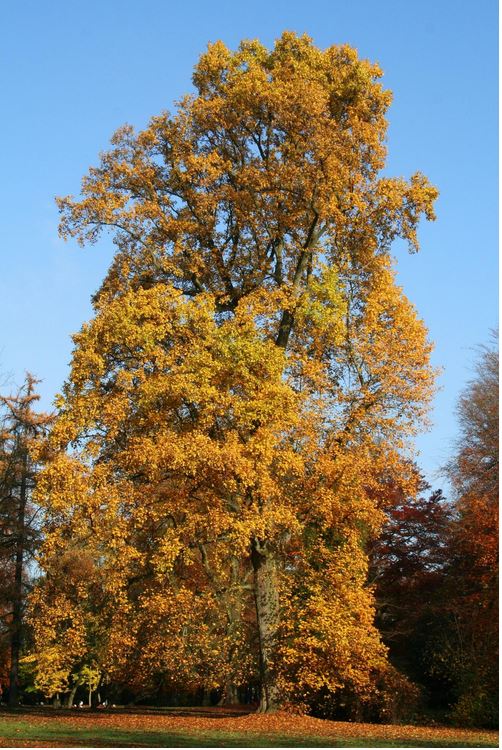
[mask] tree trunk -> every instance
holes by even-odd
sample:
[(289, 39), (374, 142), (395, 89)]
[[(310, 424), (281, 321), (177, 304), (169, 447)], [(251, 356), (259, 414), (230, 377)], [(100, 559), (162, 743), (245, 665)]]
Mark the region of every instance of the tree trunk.
[(75, 686), (71, 688), (71, 690), (66, 699), (65, 704), (67, 708), (71, 708), (73, 705), (73, 703), (77, 689), (77, 685), (75, 685)]
[(279, 596), (276, 561), (272, 553), (255, 539), (252, 550), (252, 561), (254, 573), (254, 590), (259, 642), (261, 690), (260, 703), (258, 712), (273, 712), (280, 708), (279, 692), (273, 670), (273, 658), (279, 621)]
[(238, 688), (232, 683), (230, 682), (225, 685), (223, 690), (223, 694), (217, 704), (219, 707), (224, 706), (228, 706), (235, 705), (239, 704)]
[(225, 692), (226, 698), (225, 696), (225, 701), (224, 705), (239, 705), (239, 699), (237, 687), (232, 683), (226, 686)]
[(19, 705), (19, 662), (21, 646), (22, 624), (23, 582), (22, 583), (25, 539), (25, 518), (27, 498), (27, 485), (28, 457), (26, 448), (23, 448), (22, 469), (17, 520), (15, 555), (15, 567), (11, 639), (11, 665), (9, 679), (9, 706), (13, 707)]
[[(240, 659), (237, 652), (236, 645), (231, 645), (228, 652), (228, 663), (231, 669), (231, 672), (224, 685), (221, 697), (217, 705), (222, 706), (236, 705), (239, 703), (238, 690), (234, 681), (234, 677), (236, 670), (236, 660)], [(233, 644), (235, 633), (242, 619), (242, 602), (240, 596), (237, 602), (232, 598), (226, 602), (227, 626), (227, 635), (231, 643)], [(238, 558), (233, 557), (231, 562), (232, 568), (231, 578), (232, 582), (232, 588), (239, 586), (240, 574)]]

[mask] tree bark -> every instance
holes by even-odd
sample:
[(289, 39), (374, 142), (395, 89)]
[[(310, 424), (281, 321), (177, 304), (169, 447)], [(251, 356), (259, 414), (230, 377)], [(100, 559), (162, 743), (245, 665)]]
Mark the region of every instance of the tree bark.
[(259, 642), (261, 691), (258, 712), (267, 713), (280, 709), (280, 702), (279, 691), (273, 669), (273, 659), (279, 622), (279, 595), (276, 560), (271, 551), (255, 540), (252, 550), (252, 561), (254, 573), (254, 590)]
[(225, 691), (225, 701), (223, 705), (239, 705), (239, 699), (237, 687), (231, 683), (226, 686)]
[(73, 705), (73, 703), (77, 689), (77, 685), (75, 685), (75, 686), (71, 688), (71, 690), (66, 699), (65, 704), (67, 708), (71, 708)]
[(225, 686), (221, 697), (217, 704), (219, 707), (235, 705), (239, 704), (239, 699), (237, 686), (230, 682), (225, 685)]

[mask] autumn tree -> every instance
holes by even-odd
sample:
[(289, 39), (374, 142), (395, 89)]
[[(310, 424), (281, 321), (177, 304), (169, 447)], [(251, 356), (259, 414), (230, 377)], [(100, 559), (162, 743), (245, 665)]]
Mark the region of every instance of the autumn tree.
[[(270, 52), (257, 41), (243, 42), (236, 53), (217, 41), (201, 58), (194, 72), (195, 95), (185, 97), (174, 114), (160, 114), (139, 134), (127, 125), (113, 137), (112, 147), (83, 181), (81, 199), (60, 199), (62, 236), (95, 243), (103, 229), (111, 229), (118, 251), (94, 302), (96, 318), (77, 335), (71, 374), (60, 401), (60, 416), (50, 439), (52, 457), (45, 472), (40, 500), (46, 506), (47, 537), (41, 560), (48, 572), (69, 541), (95, 548), (94, 565), (112, 596), (115, 617), (107, 645), (110, 671), (132, 663), (140, 651), (148, 670), (201, 672), (183, 615), (189, 607), (227, 612), (226, 619), (197, 617), (194, 643), (203, 644), (202, 659), (220, 680), (243, 680), (232, 665), (236, 653), (246, 675), (258, 668), (262, 689), (261, 710), (274, 710), (290, 692), (337, 689), (349, 679), (361, 693), (370, 689), (372, 667), (383, 664), (385, 654), (372, 623), (372, 597), (364, 586), (366, 566), (361, 537), (377, 531), (382, 518), (373, 499), (380, 475), (406, 477), (405, 444), (422, 419), (433, 387), (426, 330), (395, 281), (389, 249), (398, 236), (418, 250), (417, 225), (422, 214), (432, 220), (436, 191), (419, 172), (409, 181), (380, 176), (385, 160), (386, 112), (392, 97), (378, 82), (382, 72), (345, 45), (318, 50), (308, 37), (285, 33)], [(145, 618), (155, 618), (166, 638), (162, 650), (142, 638)], [(305, 658), (317, 653), (318, 665), (308, 672)], [(151, 664), (152, 653), (162, 654), (163, 664)]]
[(444, 496), (440, 489), (430, 493), (430, 487), (421, 479), (417, 471), (417, 493), (410, 496), (395, 486), (382, 487), (382, 505), (386, 518), (380, 535), (369, 542), (370, 580), (375, 589), (376, 605), (376, 623), (389, 650), (389, 658), (399, 670), (424, 689), (422, 699), (433, 708), (446, 708), (451, 697), (449, 680), (434, 674), (435, 670), (434, 651), (444, 629), (447, 606), (445, 602), (448, 576), (451, 560), (451, 536), (454, 513), (451, 503)]
[(457, 442), (455, 454), (447, 466), (449, 476), (452, 482), (458, 498), (477, 497), (484, 497), (494, 504), (497, 497), (499, 477), (498, 458), (498, 425), (499, 411), (498, 388), (499, 361), (496, 335), (494, 332), (492, 345), (481, 347), (475, 369), (475, 377), (470, 381), (459, 399), (457, 410), (460, 432)]
[(34, 411), (33, 405), (39, 398), (35, 391), (37, 382), (32, 375), (27, 374), (25, 381), (15, 396), (0, 396), (1, 421), (0, 426), (0, 547), (2, 559), (3, 586), (1, 592), (2, 617), (9, 646), (9, 705), (16, 706), (19, 699), (19, 662), (22, 643), (23, 621), (26, 593), (26, 565), (32, 561), (38, 535), (36, 519), (37, 511), (32, 502), (32, 494), (35, 481), (36, 467), (30, 452), (35, 443), (40, 440), (50, 423), (50, 416)]
[(452, 528), (450, 584), (447, 601), (451, 625), (437, 651), (439, 673), (447, 674), (454, 683), (456, 694), (455, 718), (464, 723), (496, 725), (498, 716), (498, 502), (499, 471), (498, 454), (498, 416), (499, 412), (498, 383), (499, 358), (496, 343), (482, 349), (476, 367), (476, 373), (459, 398), (458, 411), (460, 432), (455, 454), (446, 467), (456, 495), (455, 506), (457, 517)]
[(498, 356), (495, 348), (482, 349), (475, 376), (460, 398), (458, 408), (460, 431), (456, 451), (447, 468), (455, 494), (452, 500), (446, 500), (440, 491), (424, 497), (425, 486), (417, 497), (408, 497), (390, 487), (384, 507), (387, 518), (380, 536), (370, 546), (370, 578), (376, 586), (377, 624), (390, 648), (390, 657), (405, 673), (425, 687), (430, 706), (450, 711), (454, 722), (495, 725), (497, 700), (497, 605), (498, 467)]

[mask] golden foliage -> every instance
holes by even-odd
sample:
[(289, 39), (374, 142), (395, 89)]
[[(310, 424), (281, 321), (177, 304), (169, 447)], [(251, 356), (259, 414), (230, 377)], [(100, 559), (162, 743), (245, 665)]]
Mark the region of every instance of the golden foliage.
[(388, 249), (398, 235), (417, 248), (416, 225), (422, 213), (431, 218), (436, 190), (419, 174), (409, 182), (377, 177), (384, 163), (385, 113), (391, 98), (378, 82), (381, 72), (346, 46), (319, 51), (308, 38), (285, 33), (270, 52), (257, 42), (244, 42), (234, 54), (220, 42), (210, 46), (194, 71), (197, 94), (183, 99), (175, 115), (161, 114), (137, 135), (127, 125), (114, 136), (112, 148), (83, 181), (81, 199), (62, 198), (62, 235), (94, 242), (103, 228), (112, 228), (118, 251), (95, 303), (96, 316), (77, 333), (70, 377), (59, 400), (60, 412), (46, 449), (50, 458), (39, 483), (39, 499), (46, 509), (46, 538), (40, 560), (49, 577), (36, 595), (48, 601), (63, 595), (69, 582), (56, 574), (59, 559), (71, 545), (93, 559), (84, 595), (59, 607), (59, 622), (84, 623), (73, 642), (76, 659), (83, 638), (109, 674), (139, 685), (155, 679), (206, 689), (247, 682), (260, 669), (270, 707), (278, 684), (284, 692), (353, 684), (361, 694), (371, 689), (371, 673), (385, 656), (372, 622), (372, 594), (365, 587), (364, 536), (377, 532), (381, 518), (374, 499), (382, 476), (405, 475), (406, 440), (423, 417), (433, 387), (426, 330), (395, 281)]

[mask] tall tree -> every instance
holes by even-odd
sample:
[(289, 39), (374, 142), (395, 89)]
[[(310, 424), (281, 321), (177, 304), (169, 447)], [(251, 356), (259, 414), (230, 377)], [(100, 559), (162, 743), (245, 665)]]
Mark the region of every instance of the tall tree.
[[(408, 181), (378, 176), (385, 159), (386, 112), (391, 96), (378, 82), (381, 72), (346, 46), (318, 50), (308, 37), (285, 33), (270, 52), (258, 42), (243, 42), (235, 54), (219, 42), (209, 47), (194, 71), (195, 96), (185, 97), (174, 115), (162, 114), (137, 136), (128, 125), (114, 136), (113, 147), (83, 181), (81, 199), (61, 198), (62, 234), (93, 242), (104, 228), (112, 228), (118, 251), (95, 301), (96, 319), (77, 337), (72, 373), (61, 402), (62, 413), (51, 441), (63, 452), (71, 442), (85, 451), (79, 459), (60, 454), (46, 472), (46, 500), (49, 516), (67, 504), (66, 516), (75, 520), (59, 471), (85, 475), (91, 487), (79, 508), (98, 501), (100, 481), (107, 485), (109, 523), (122, 525), (134, 561), (147, 559), (152, 583), (137, 594), (136, 611), (166, 596), (197, 595), (197, 579), (224, 598), (237, 588), (230, 577), (223, 584), (220, 571), (232, 569), (231, 557), (250, 569), (253, 592), (263, 711), (279, 706), (289, 664), (296, 677), (307, 675), (296, 655), (277, 646), (282, 637), (298, 657), (310, 634), (303, 628), (281, 628), (292, 601), (299, 619), (316, 609), (320, 623), (339, 575), (337, 559), (358, 547), (362, 526), (375, 530), (380, 519), (370, 495), (377, 466), (399, 474), (405, 440), (423, 416), (432, 386), (425, 329), (395, 282), (390, 255), (391, 241), (400, 236), (417, 250), (416, 226), (422, 214), (432, 219), (436, 191), (420, 173)], [(363, 560), (330, 620), (359, 624), (376, 659), (381, 650), (371, 624), (371, 600), (363, 591)], [(332, 585), (320, 586), (319, 569), (332, 564)], [(348, 663), (350, 650), (342, 649), (327, 660)], [(154, 576), (157, 565), (167, 566), (161, 578)], [(167, 542), (149, 547), (159, 533)], [(351, 640), (349, 627), (339, 643)], [(149, 517), (149, 534), (140, 529)]]
[(384, 492), (386, 520), (381, 536), (370, 545), (371, 579), (376, 585), (377, 623), (390, 650), (392, 661), (409, 676), (424, 686), (433, 707), (452, 710), (452, 720), (463, 723), (495, 725), (497, 704), (497, 657), (498, 619), (497, 615), (498, 465), (498, 356), (495, 347), (482, 349), (474, 378), (460, 396), (458, 409), (460, 430), (455, 455), (446, 467), (456, 496), (447, 503), (439, 490), (428, 497), (407, 497), (393, 487)]
[(482, 348), (475, 369), (475, 376), (469, 383), (460, 397), (457, 408), (460, 432), (454, 456), (446, 466), (458, 498), (484, 497), (494, 505), (498, 495), (499, 476), (498, 453), (498, 431), (499, 409), (498, 384), (499, 362), (496, 334), (493, 334), (494, 344)]
[(24, 383), (15, 396), (0, 396), (1, 419), (0, 434), (0, 543), (4, 565), (3, 616), (7, 623), (10, 662), (9, 675), (9, 705), (16, 706), (19, 700), (19, 661), (22, 643), (23, 615), (26, 591), (25, 586), (26, 565), (32, 559), (37, 536), (36, 512), (31, 501), (35, 481), (36, 467), (30, 451), (50, 424), (50, 417), (33, 409), (33, 405), (39, 398), (35, 391), (37, 380), (28, 373)]
[(455, 710), (457, 719), (466, 723), (496, 725), (498, 716), (498, 497), (499, 477), (498, 432), (499, 398), (498, 377), (499, 365), (498, 350), (495, 343), (482, 349), (476, 367), (476, 373), (460, 397), (458, 407), (460, 432), (456, 452), (447, 467), (456, 495), (455, 503), (457, 518), (452, 530), (450, 586), (451, 595), (449, 599), (452, 627), (444, 644), (442, 669), (450, 674), (456, 687), (457, 701)]

